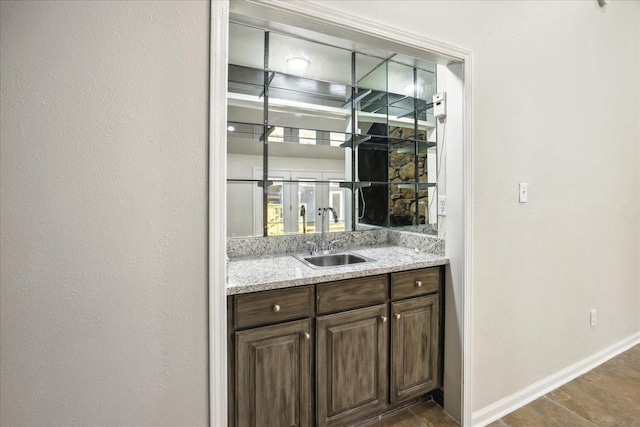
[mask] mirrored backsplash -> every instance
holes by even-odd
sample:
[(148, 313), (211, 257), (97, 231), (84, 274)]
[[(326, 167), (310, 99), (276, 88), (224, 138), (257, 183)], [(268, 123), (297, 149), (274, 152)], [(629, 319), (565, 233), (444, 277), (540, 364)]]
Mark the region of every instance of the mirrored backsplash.
[[(431, 99), (436, 89), (435, 64), (391, 53), (379, 57), (231, 22), (230, 27), (228, 98), (227, 201), (228, 237), (291, 235), (346, 231), (375, 227), (414, 227), (414, 231), (430, 233), (437, 230), (436, 201), (436, 129)], [(338, 220), (320, 215), (320, 209), (330, 207), (337, 213)]]

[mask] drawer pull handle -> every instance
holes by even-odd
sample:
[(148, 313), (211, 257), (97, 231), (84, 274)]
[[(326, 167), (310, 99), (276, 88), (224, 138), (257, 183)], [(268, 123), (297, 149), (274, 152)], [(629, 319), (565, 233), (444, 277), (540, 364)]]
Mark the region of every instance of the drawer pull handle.
[(273, 311), (277, 313), (278, 312), (279, 312), (281, 308), (280, 305), (276, 304), (274, 304), (273, 309)]
[(382, 323), (386, 323), (387, 321), (387, 317), (383, 315), (379, 317), (381, 318), (380, 319)]
[(310, 340), (311, 336), (309, 333), (303, 333), (303, 338), (306, 340)]
[(418, 279), (415, 283), (415, 284), (417, 287), (421, 287), (422, 286), (422, 282), (419, 280)]
[(399, 313), (397, 313), (394, 315), (395, 319), (399, 320), (401, 318), (401, 314)]

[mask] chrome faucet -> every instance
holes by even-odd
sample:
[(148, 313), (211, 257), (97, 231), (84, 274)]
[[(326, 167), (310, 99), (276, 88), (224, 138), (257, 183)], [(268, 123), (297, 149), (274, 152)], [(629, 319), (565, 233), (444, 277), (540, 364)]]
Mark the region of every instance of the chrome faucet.
[(333, 245), (334, 246), (338, 241), (327, 242), (326, 240), (325, 221), (325, 217), (328, 210), (332, 213), (335, 223), (338, 223), (339, 220), (338, 215), (334, 208), (330, 207), (323, 208), (319, 208), (319, 213), (321, 216), (321, 238), (317, 248), (321, 251), (331, 250)]

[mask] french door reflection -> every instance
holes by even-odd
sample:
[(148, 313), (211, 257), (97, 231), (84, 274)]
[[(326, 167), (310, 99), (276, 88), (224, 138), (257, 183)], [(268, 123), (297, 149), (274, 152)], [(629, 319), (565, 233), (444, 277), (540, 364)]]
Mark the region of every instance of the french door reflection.
[[(269, 178), (270, 184), (267, 190), (267, 235), (272, 236), (288, 234), (296, 234), (317, 233), (321, 231), (321, 216), (318, 209), (329, 206), (334, 208), (340, 217), (336, 223), (332, 218), (325, 218), (325, 231), (344, 231), (347, 217), (345, 193), (338, 183), (342, 177), (340, 173), (312, 172), (277, 170), (271, 170)], [(254, 212), (254, 227), (256, 231), (262, 229), (262, 210), (257, 208)], [(263, 193), (257, 189), (255, 193), (256, 201), (255, 206), (262, 206), (258, 201)], [(261, 170), (255, 169), (256, 176), (260, 176)]]

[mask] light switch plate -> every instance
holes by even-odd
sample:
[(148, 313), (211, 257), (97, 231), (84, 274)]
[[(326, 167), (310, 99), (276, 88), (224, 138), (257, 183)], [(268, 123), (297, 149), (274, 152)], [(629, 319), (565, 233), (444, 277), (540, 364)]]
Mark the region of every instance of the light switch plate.
[(522, 203), (527, 203), (528, 199), (528, 184), (526, 183), (520, 183), (519, 186), (519, 202)]

